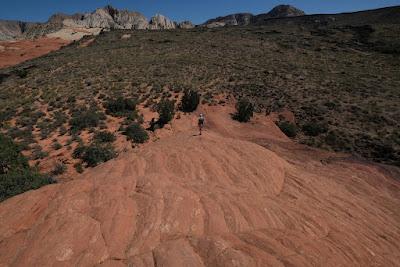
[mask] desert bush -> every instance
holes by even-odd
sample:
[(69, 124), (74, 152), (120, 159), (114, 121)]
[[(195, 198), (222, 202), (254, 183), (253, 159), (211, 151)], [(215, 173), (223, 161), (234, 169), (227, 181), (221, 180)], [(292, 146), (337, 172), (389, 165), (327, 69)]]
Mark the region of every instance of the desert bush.
[(92, 167), (96, 166), (101, 163), (105, 162), (115, 157), (116, 153), (114, 149), (111, 145), (104, 145), (93, 143), (95, 144), (91, 144), (88, 146), (78, 146), (73, 152), (73, 157), (82, 159), (87, 165), (88, 167)]
[(81, 112), (75, 112), (72, 117), (70, 121), (71, 128), (72, 132), (76, 132), (85, 129), (92, 127), (96, 127), (99, 125), (100, 121), (105, 119), (105, 115), (104, 114), (93, 109), (88, 109), (90, 110), (84, 110)]
[(57, 176), (63, 174), (67, 170), (67, 166), (63, 163), (60, 162), (56, 163), (56, 164), (51, 172), (52, 175)]
[(83, 154), (82, 159), (89, 167), (93, 167), (98, 165), (99, 164), (107, 161), (115, 157), (116, 156), (116, 152), (115, 152), (113, 147), (109, 145), (107, 146), (100, 146), (96, 144), (92, 144), (92, 145), (87, 146)]
[(140, 124), (136, 123), (132, 123), (132, 124), (125, 128), (124, 132), (122, 133), (127, 136), (129, 140), (131, 140), (135, 143), (145, 143), (148, 139), (149, 137), (146, 131)]
[(65, 135), (68, 131), (67, 130), (64, 126), (61, 126), (59, 129), (59, 135), (61, 136)]
[(65, 123), (67, 122), (68, 117), (64, 113), (60, 111), (56, 111), (55, 113), (54, 111), (53, 120), (54, 118), (53, 127), (54, 129), (60, 127)]
[(62, 148), (62, 146), (59, 142), (55, 142), (52, 144), (52, 148), (55, 150), (58, 150)]
[(106, 102), (105, 107), (106, 109), (106, 113), (114, 116), (118, 116), (120, 117), (128, 115), (131, 112), (135, 111), (136, 107), (136, 103), (137, 102), (132, 99), (120, 97), (119, 97), (115, 99), (110, 99)]
[(97, 132), (95, 133), (93, 138), (95, 142), (102, 143), (111, 143), (115, 141), (116, 140), (116, 136), (112, 133), (108, 131), (100, 131), (102, 132)]
[(21, 78), (26, 78), (28, 74), (27, 70), (25, 69), (17, 69), (15, 72), (18, 77)]
[(29, 166), (28, 161), (21, 153), (21, 152), (17, 145), (10, 139), (1, 134), (0, 135), (0, 202), (8, 198), (32, 189), (36, 189), (42, 186), (54, 182), (46, 176), (40, 174)]
[(175, 112), (174, 110), (175, 106), (175, 102), (171, 100), (167, 99), (162, 99), (158, 105), (157, 106), (157, 111), (159, 114), (159, 118), (157, 122), (157, 123), (160, 127), (161, 128), (166, 124), (170, 122), (173, 118)]
[(76, 102), (76, 97), (74, 96), (69, 96), (66, 101), (67, 103), (72, 104)]
[(4, 81), (7, 76), (6, 74), (0, 74), (0, 84)]
[(286, 121), (280, 121), (275, 123), (277, 124), (277, 125), (286, 136), (293, 138), (297, 135), (297, 131), (296, 127), (293, 123)]
[(192, 112), (196, 110), (198, 105), (200, 101), (200, 95), (197, 91), (191, 90), (185, 90), (184, 94), (182, 98), (180, 107), (182, 111), (187, 112)]
[(80, 163), (75, 163), (74, 166), (75, 170), (79, 173), (83, 173), (84, 170), (82, 164)]
[(309, 122), (311, 123), (305, 123), (307, 124), (303, 125), (302, 129), (306, 136), (317, 136), (328, 131), (326, 125), (319, 123), (313, 122)]
[(84, 145), (81, 145), (77, 146), (74, 150), (72, 154), (72, 157), (75, 159), (81, 158), (85, 151), (86, 147)]
[(234, 119), (240, 122), (248, 122), (251, 118), (253, 115), (254, 109), (254, 105), (246, 98), (242, 98), (237, 102), (236, 107), (236, 112), (233, 116), (233, 120)]
[(136, 110), (134, 111), (129, 113), (126, 118), (125, 122), (133, 122), (135, 121), (141, 124), (142, 122), (143, 124), (144, 119), (142, 114), (141, 114)]
[(47, 152), (43, 151), (41, 146), (40, 145), (36, 145), (38, 146), (33, 147), (31, 157), (32, 160), (44, 159), (45, 158), (49, 155)]

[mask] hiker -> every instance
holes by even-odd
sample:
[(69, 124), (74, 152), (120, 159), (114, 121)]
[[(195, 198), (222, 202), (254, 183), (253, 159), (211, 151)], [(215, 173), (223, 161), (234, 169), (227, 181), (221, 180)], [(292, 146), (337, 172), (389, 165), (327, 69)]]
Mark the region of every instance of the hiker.
[(202, 129), (204, 125), (205, 121), (204, 113), (203, 115), (202, 112), (199, 116), (198, 120), (199, 134), (200, 135), (202, 135)]

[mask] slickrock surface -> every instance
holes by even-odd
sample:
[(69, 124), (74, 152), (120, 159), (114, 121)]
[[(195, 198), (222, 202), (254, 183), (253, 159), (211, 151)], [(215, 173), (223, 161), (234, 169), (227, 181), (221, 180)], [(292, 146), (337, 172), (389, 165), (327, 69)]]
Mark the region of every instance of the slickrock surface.
[(0, 266), (127, 266), (230, 266), (398, 266), (400, 259), (399, 243), (400, 237), (400, 186), (398, 170), (347, 159), (342, 155), (320, 151), (294, 144), (284, 136), (269, 118), (259, 117), (249, 124), (241, 124), (230, 119), (229, 114), (232, 110), (226, 107), (204, 107), (207, 126), (202, 137), (196, 134), (196, 115), (184, 115), (173, 123), (170, 130), (163, 130), (158, 141), (125, 152), (116, 159), (88, 171), (68, 183), (52, 185), (14, 197), (0, 204)]

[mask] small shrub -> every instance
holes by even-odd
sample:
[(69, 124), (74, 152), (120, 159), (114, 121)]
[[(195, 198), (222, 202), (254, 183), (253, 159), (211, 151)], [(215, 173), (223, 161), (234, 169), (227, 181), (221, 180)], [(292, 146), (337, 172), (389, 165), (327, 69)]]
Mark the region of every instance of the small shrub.
[(68, 117), (63, 112), (57, 111), (55, 111), (53, 117), (54, 121), (53, 124), (53, 128), (57, 128), (62, 126), (63, 124), (67, 122)]
[(97, 132), (95, 133), (93, 138), (95, 142), (102, 143), (111, 143), (115, 141), (116, 140), (116, 136), (112, 133), (107, 131), (100, 131), (102, 132)]
[(234, 119), (240, 122), (248, 122), (251, 118), (253, 115), (254, 110), (254, 106), (248, 99), (244, 98), (243, 98), (239, 100), (236, 105), (236, 112), (233, 116), (233, 120)]
[(31, 159), (34, 160), (43, 159), (47, 157), (49, 155), (48, 152), (43, 151), (41, 146), (38, 145), (36, 146), (32, 149)]
[(143, 115), (141, 114), (136, 110), (132, 112), (130, 112), (127, 116), (127, 117), (125, 121), (133, 122), (135, 121), (139, 123), (142, 123), (144, 119), (143, 120)]
[(74, 132), (78, 131), (92, 127), (96, 127), (99, 125), (100, 121), (105, 119), (105, 117), (103, 113), (91, 109), (89, 110), (85, 110), (81, 113), (77, 112), (74, 113), (73, 116), (70, 121), (71, 129)]
[(82, 157), (85, 152), (86, 148), (84, 145), (80, 145), (78, 146), (77, 146), (74, 150), (72, 154), (72, 157), (75, 159), (82, 158)]
[(63, 174), (67, 169), (67, 166), (65, 164), (61, 163), (56, 163), (56, 166), (55, 164), (54, 168), (51, 172), (51, 174), (55, 176)]
[(325, 142), (335, 150), (338, 150), (338, 148), (341, 148), (345, 146), (345, 143), (343, 139), (343, 135), (339, 132), (335, 131), (332, 131), (328, 132), (325, 138)]
[(136, 107), (136, 102), (132, 99), (125, 98), (121, 97), (119, 97), (115, 99), (110, 99), (105, 105), (106, 110), (107, 114), (113, 115), (116, 116), (120, 116), (120, 117), (128, 115), (131, 112), (135, 111)]
[(82, 160), (86, 163), (88, 167), (94, 167), (101, 163), (103, 163), (112, 159), (116, 156), (116, 152), (115, 152), (113, 147), (109, 145), (107, 146), (103, 146), (96, 144), (92, 144), (87, 147), (85, 147), (84, 152), (81, 156)]
[(75, 170), (79, 173), (83, 173), (84, 170), (82, 164), (80, 163), (75, 163), (74, 166)]
[(127, 136), (129, 140), (131, 140), (135, 143), (145, 143), (149, 138), (149, 137), (146, 131), (140, 124), (136, 123), (133, 123), (127, 127), (126, 128), (123, 134)]
[(157, 106), (157, 111), (159, 114), (159, 118), (157, 122), (157, 123), (160, 127), (161, 128), (166, 124), (170, 122), (173, 118), (174, 114), (175, 110), (174, 112), (175, 105), (174, 101), (172, 101), (168, 99), (162, 99), (158, 105)]
[(81, 159), (86, 163), (88, 167), (92, 167), (96, 166), (101, 163), (105, 162), (115, 157), (116, 153), (111, 145), (103, 145), (95, 143), (88, 146), (78, 146), (73, 152), (73, 158), (77, 158)]
[(54, 150), (58, 150), (62, 148), (62, 145), (58, 142), (54, 142), (56, 143), (53, 143), (52, 147)]
[(18, 77), (21, 78), (26, 78), (28, 74), (27, 70), (25, 69), (19, 69), (15, 71)]
[(185, 112), (192, 112), (196, 110), (198, 105), (200, 101), (200, 95), (197, 91), (191, 90), (185, 90), (184, 94), (181, 101), (181, 110)]
[(59, 135), (62, 136), (66, 134), (67, 133), (67, 129), (63, 126), (61, 126), (59, 130)]
[(66, 101), (67, 103), (71, 104), (76, 102), (76, 97), (74, 96), (69, 96)]
[(297, 134), (297, 130), (295, 125), (287, 121), (280, 121), (276, 123), (277, 125), (285, 135), (291, 138), (294, 138)]
[(319, 123), (315, 123), (315, 122), (313, 123), (308, 123), (304, 125), (303, 125), (302, 129), (305, 134), (305, 135), (312, 136), (317, 136), (323, 133), (327, 132), (327, 127), (324, 125)]

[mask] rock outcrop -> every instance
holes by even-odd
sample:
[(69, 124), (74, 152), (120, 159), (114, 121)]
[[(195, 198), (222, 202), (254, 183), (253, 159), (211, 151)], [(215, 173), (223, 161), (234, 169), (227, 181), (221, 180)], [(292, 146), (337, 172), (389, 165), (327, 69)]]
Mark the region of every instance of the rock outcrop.
[(122, 11), (117, 12), (114, 17), (115, 22), (119, 25), (124, 29), (147, 29), (149, 25), (149, 24), (146, 17), (140, 13), (138, 12), (134, 12), (126, 10), (122, 10)]
[(77, 13), (72, 15), (68, 15), (63, 13), (57, 13), (53, 15), (48, 19), (47, 23), (53, 24), (57, 24), (62, 25), (64, 20), (69, 19), (78, 20), (82, 19), (83, 15), (84, 14)]
[(151, 18), (149, 25), (149, 29), (155, 30), (166, 29), (175, 29), (176, 27), (176, 23), (164, 16), (159, 14), (158, 14)]
[(195, 25), (190, 21), (184, 21), (177, 24), (178, 29), (179, 28), (182, 29), (191, 29), (195, 27)]
[(206, 25), (210, 28), (221, 26), (245, 26), (250, 24), (253, 16), (251, 13), (240, 13), (236, 14), (233, 14), (226, 16), (208, 20), (205, 24)]
[(33, 25), (33, 23), (28, 23), (20, 21), (0, 20), (0, 40), (12, 40), (18, 38), (20, 38), (27, 29)]

